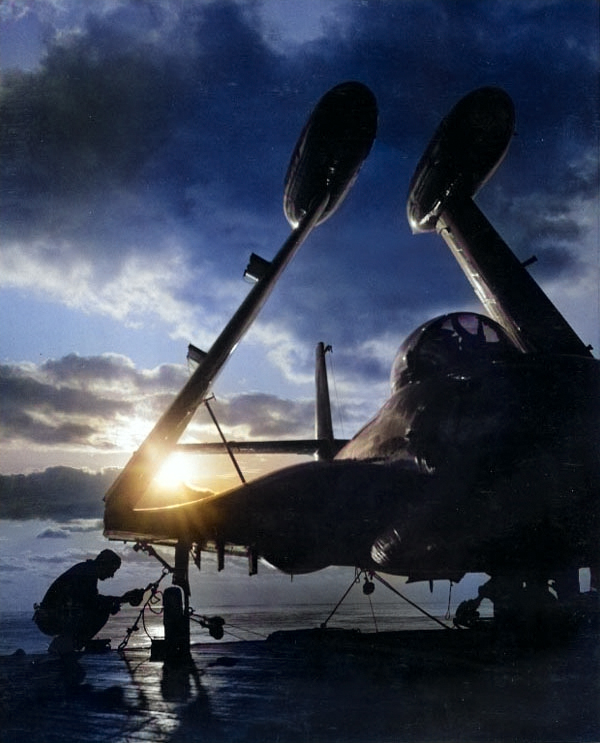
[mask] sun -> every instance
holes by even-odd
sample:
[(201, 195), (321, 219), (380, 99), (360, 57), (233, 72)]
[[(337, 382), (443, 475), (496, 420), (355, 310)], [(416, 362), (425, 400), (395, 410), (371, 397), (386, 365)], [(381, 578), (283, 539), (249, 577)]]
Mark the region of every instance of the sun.
[(194, 482), (198, 475), (197, 463), (195, 463), (193, 458), (180, 453), (172, 453), (166, 460), (161, 467), (154, 479), (154, 484), (158, 486), (162, 490), (179, 490), (182, 484), (189, 486)]

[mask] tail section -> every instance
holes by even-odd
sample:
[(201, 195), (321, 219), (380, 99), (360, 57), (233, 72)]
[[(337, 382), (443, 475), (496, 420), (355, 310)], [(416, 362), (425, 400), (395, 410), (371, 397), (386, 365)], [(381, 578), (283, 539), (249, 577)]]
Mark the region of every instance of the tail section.
[(315, 418), (315, 435), (320, 444), (318, 455), (318, 459), (325, 460), (331, 460), (335, 453), (335, 444), (333, 431), (330, 400), (325, 356), (327, 352), (332, 350), (330, 346), (325, 346), (323, 342), (319, 342), (316, 347), (315, 383), (316, 387)]

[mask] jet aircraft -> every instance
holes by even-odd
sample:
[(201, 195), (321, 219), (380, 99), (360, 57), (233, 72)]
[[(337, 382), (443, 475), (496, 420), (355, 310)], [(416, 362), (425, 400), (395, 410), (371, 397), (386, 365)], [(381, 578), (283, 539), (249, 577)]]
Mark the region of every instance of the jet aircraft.
[[(375, 137), (377, 118), (376, 100), (367, 86), (352, 82), (333, 87), (318, 103), (296, 145), (286, 177), (284, 211), (294, 230), (272, 262), (253, 255), (246, 273), (256, 284), (207, 354), (190, 347), (199, 366), (106, 494), (104, 524), (108, 538), (175, 545), (180, 584), (186, 594), (189, 551), (216, 550), (220, 569), (227, 549), (236, 546), (248, 554), (252, 574), (260, 557), (286, 573), (301, 574), (332, 566), (352, 566), (366, 572), (407, 576), (410, 581), (458, 580), (467, 573), (485, 573), (491, 578), (458, 620), (464, 627), (473, 624), (481, 598), (490, 597), (498, 614), (533, 603), (542, 608), (550, 599), (566, 605), (578, 593), (577, 570), (589, 566), (595, 581), (598, 565), (600, 466), (600, 365), (484, 216), (472, 198), (503, 160), (515, 129), (513, 101), (501, 88), (476, 89), (459, 101), (439, 126), (416, 169), (409, 190), (407, 216), (414, 233), (435, 231), (446, 241), (488, 313), (454, 312), (430, 320), (413, 332), (401, 346), (391, 370), (391, 395), (376, 415), (348, 442), (336, 440), (332, 430), (323, 343), (317, 346), (315, 440), (178, 445), (181, 434), (294, 252), (312, 228), (331, 216), (352, 185)], [(160, 509), (139, 506), (165, 458), (174, 451), (195, 451), (283, 451), (315, 454), (315, 460), (280, 469), (220, 493)]]

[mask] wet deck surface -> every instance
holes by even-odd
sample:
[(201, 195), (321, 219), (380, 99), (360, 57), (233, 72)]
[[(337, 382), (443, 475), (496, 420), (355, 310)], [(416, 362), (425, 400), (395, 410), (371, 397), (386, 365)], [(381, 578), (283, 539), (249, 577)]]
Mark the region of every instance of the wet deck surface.
[(0, 664), (2, 716), (0, 732), (1, 743), (58, 743), (96, 741), (174, 741), (316, 743), (323, 741), (462, 741), (600, 741), (600, 663), (597, 631), (582, 631), (561, 645), (527, 649), (499, 641), (491, 632), (441, 630), (371, 634), (314, 631), (278, 633), (266, 641), (193, 645), (190, 663), (170, 664), (150, 660), (150, 647), (83, 655), (68, 663), (45, 655), (1, 656)]

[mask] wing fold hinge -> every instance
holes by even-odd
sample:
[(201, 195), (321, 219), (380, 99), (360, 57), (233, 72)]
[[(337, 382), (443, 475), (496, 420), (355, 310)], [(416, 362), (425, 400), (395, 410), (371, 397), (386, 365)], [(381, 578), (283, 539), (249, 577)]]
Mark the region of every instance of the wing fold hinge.
[(271, 266), (271, 262), (254, 253), (252, 253), (243, 275), (244, 279), (250, 283), (258, 283), (266, 274)]

